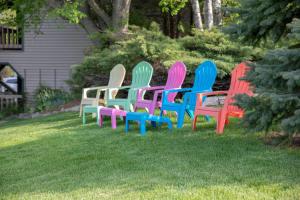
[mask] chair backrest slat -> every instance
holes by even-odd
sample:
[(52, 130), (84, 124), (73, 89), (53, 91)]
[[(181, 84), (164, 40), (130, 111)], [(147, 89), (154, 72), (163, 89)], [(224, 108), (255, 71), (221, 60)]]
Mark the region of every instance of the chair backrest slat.
[(213, 62), (208, 60), (204, 62), (199, 65), (195, 72), (195, 76), (193, 88), (193, 91), (197, 91), (210, 90), (212, 87), (215, 81), (217, 74), (217, 70), (216, 66)]
[[(186, 74), (186, 67), (184, 63), (179, 61), (178, 61), (172, 65), (172, 66), (168, 71), (168, 76), (166, 84), (164, 89), (167, 90), (167, 89), (180, 88), (184, 81)], [(169, 102), (173, 102), (177, 94), (178, 93), (170, 93), (168, 96), (168, 100)]]
[(246, 94), (250, 96), (254, 95), (253, 94), (250, 88), (250, 84), (247, 82), (243, 80), (239, 80), (244, 77), (249, 69), (249, 68), (246, 63), (240, 63), (240, 64), (236, 66), (234, 70), (232, 71), (230, 88), (229, 89), (228, 94), (228, 98), (226, 98), (224, 103), (227, 108), (228, 112), (242, 112), (242, 109), (241, 109), (234, 105), (232, 105), (234, 102), (235, 101), (233, 97), (238, 94)]
[[(194, 84), (192, 88), (192, 91), (195, 92), (212, 91), (212, 87), (215, 81), (217, 74), (217, 68), (213, 61), (207, 60), (199, 65), (196, 70), (195, 73)], [(195, 108), (197, 97), (197, 95), (192, 95), (189, 100), (189, 104), (192, 110)]]
[(152, 78), (153, 72), (153, 68), (151, 64), (147, 62), (143, 61), (142, 61), (135, 66), (132, 73), (132, 79), (131, 88), (133, 89), (130, 89), (128, 95), (128, 99), (134, 102), (136, 101), (137, 95), (137, 90), (133, 90), (134, 88), (145, 87), (149, 86), (150, 82)]
[[(115, 87), (119, 87), (121, 86), (123, 82), (125, 77), (126, 71), (125, 67), (121, 64), (117, 64), (111, 71), (109, 80), (108, 87), (114, 88)], [(114, 90), (112, 93), (112, 97), (115, 98), (116, 95), (118, 90)]]

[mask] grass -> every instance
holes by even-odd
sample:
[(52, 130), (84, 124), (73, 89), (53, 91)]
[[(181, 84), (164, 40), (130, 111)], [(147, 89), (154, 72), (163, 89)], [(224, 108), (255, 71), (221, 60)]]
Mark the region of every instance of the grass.
[(233, 121), (226, 129), (224, 135), (218, 136), (214, 134), (214, 122), (202, 122), (197, 132), (192, 132), (188, 121), (183, 129), (175, 129), (170, 132), (164, 127), (158, 129), (152, 128), (147, 132), (147, 136), (141, 137), (136, 126), (126, 136), (123, 131), (124, 127), (123, 122), (118, 122), (119, 126), (117, 130), (111, 130), (109, 120), (105, 121), (104, 128), (100, 128), (92, 122), (83, 127), (76, 113), (66, 113), (38, 119), (18, 120), (0, 125), (0, 199), (223, 199), (300, 199), (300, 149), (271, 147), (264, 145), (259, 134), (247, 134), (240, 128), (237, 121)]

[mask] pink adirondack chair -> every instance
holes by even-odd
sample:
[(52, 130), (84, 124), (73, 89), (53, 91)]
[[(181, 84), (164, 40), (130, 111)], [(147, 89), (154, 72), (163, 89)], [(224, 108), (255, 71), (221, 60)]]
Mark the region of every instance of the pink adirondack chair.
[[(229, 116), (235, 117), (242, 118), (244, 114), (244, 111), (238, 107), (232, 104), (235, 102), (233, 97), (237, 94), (246, 94), (252, 97), (253, 93), (250, 89), (250, 84), (247, 82), (239, 79), (245, 76), (246, 71), (249, 69), (245, 63), (241, 63), (236, 66), (234, 70), (232, 71), (230, 87), (228, 91), (217, 91), (205, 93), (199, 93), (198, 95), (193, 122), (193, 131), (196, 128), (197, 116), (202, 115), (206, 116), (207, 115), (211, 116), (215, 118), (217, 122), (217, 126), (216, 130), (217, 134), (222, 134), (224, 129), (225, 124), (229, 124)], [(225, 99), (223, 107), (219, 108), (206, 106), (202, 105), (202, 99), (206, 96), (214, 96), (216, 95), (227, 95)]]
[[(155, 110), (155, 108), (157, 108), (161, 107), (161, 101), (158, 101), (158, 97), (164, 90), (181, 88), (181, 86), (185, 78), (186, 74), (186, 67), (184, 63), (179, 61), (177, 61), (177, 62), (173, 64), (171, 68), (168, 71), (168, 76), (167, 81), (165, 86), (161, 86), (149, 87), (141, 89), (138, 92), (137, 100), (134, 107), (135, 109), (139, 108), (143, 108), (148, 109), (149, 114), (154, 114)], [(147, 100), (143, 99), (143, 94), (147, 91), (155, 91), (154, 95), (152, 100)], [(177, 93), (171, 93), (168, 97), (168, 102), (173, 102)]]

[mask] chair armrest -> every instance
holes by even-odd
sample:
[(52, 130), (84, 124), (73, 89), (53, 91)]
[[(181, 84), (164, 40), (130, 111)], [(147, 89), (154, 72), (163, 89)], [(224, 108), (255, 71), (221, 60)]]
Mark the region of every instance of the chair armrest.
[(131, 86), (122, 86), (120, 87), (107, 87), (106, 91), (107, 90), (119, 90), (131, 88)]
[(162, 102), (163, 104), (168, 102), (168, 96), (171, 92), (172, 93), (178, 92), (176, 93), (183, 92), (187, 92), (192, 90), (192, 88), (184, 88), (180, 89), (181, 88), (177, 89), (165, 90), (163, 92), (162, 98)]
[(107, 100), (112, 98), (112, 91), (115, 90), (120, 90), (129, 89), (132, 87), (130, 86), (122, 86), (120, 87), (110, 87), (106, 89), (107, 94), (106, 99)]
[(197, 96), (197, 106), (202, 106), (203, 102), (203, 98), (208, 96), (221, 95), (228, 95), (228, 91), (212, 91), (214, 92), (210, 92), (198, 93)]
[(176, 89), (166, 90), (163, 92), (167, 93), (182, 92), (187, 92), (192, 90), (192, 88), (180, 88)]
[(198, 97), (201, 96), (201, 97), (206, 96), (222, 95), (227, 95), (228, 93), (228, 91), (214, 91), (212, 92), (204, 92), (198, 93)]
[(82, 97), (83, 98), (88, 98), (87, 96), (87, 92), (90, 91), (97, 90), (97, 93), (96, 98), (99, 98), (100, 96), (100, 92), (106, 90), (107, 88), (107, 86), (101, 86), (99, 87), (93, 87), (87, 88), (83, 88)]
[(149, 91), (156, 90), (160, 90), (165, 88), (165, 86), (156, 86), (152, 87), (145, 87), (139, 90), (144, 91)]
[(141, 89), (138, 90), (137, 98), (138, 100), (142, 100), (143, 98), (143, 93), (147, 91), (151, 91), (155, 90), (155, 92), (158, 90), (164, 89), (166, 87), (164, 86), (156, 86), (154, 87), (145, 87)]
[(105, 90), (105, 89), (109, 87), (107, 86), (101, 86), (99, 87), (95, 87), (83, 88), (84, 91), (97, 90)]
[(195, 96), (199, 93), (202, 93), (207, 92), (205, 93), (213, 91), (211, 90), (202, 90), (200, 91), (196, 91), (186, 92), (183, 97), (183, 100), (184, 104), (187, 104), (189, 100), (190, 101), (192, 95)]

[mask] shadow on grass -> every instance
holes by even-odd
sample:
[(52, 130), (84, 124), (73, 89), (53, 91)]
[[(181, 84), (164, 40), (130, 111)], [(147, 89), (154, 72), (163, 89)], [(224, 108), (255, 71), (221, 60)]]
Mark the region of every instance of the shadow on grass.
[[(192, 132), (190, 126), (180, 129), (175, 129), (170, 133), (165, 127), (157, 129), (150, 128), (145, 137), (138, 135), (138, 126), (134, 126), (128, 135), (124, 135), (124, 125), (119, 125), (116, 130), (110, 130), (110, 121), (106, 120), (103, 128), (99, 128), (93, 121), (84, 127), (74, 113), (67, 113), (44, 118), (40, 120), (36, 119), (27, 121), (33, 125), (33, 131), (46, 123), (50, 128), (46, 127), (45, 131), (52, 131), (56, 134), (46, 135), (36, 140), (0, 149), (0, 191), (3, 195), (36, 192), (67, 192), (83, 188), (103, 188), (113, 190), (117, 188), (122, 188), (128, 190), (150, 190), (159, 186), (166, 187), (188, 187), (195, 188), (222, 185), (235, 185), (254, 186), (274, 184), (279, 184), (287, 187), (300, 184), (300, 159), (299, 152), (295, 152), (267, 147), (260, 143), (254, 135), (241, 134), (243, 130), (236, 128), (237, 122), (233, 121), (222, 136), (215, 135), (214, 130), (215, 124), (212, 122), (197, 126), (199, 131)], [(8, 124), (5, 128), (26, 126), (26, 119)]]

